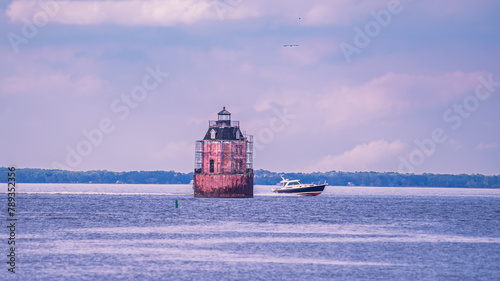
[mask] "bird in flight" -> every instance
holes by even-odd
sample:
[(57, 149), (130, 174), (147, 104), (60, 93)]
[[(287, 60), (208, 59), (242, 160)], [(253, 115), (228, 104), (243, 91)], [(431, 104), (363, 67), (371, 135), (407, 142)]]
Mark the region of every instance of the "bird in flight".
[(294, 44), (286, 44), (282, 46), (285, 47), (293, 47), (298, 46), (300, 45)]

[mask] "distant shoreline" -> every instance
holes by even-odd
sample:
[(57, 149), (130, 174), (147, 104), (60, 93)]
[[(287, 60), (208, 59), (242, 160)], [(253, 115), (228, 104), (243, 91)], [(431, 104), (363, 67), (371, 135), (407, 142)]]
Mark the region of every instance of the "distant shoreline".
[[(299, 179), (303, 182), (327, 182), (331, 186), (413, 187), (470, 188), (500, 188), (500, 175), (489, 176), (478, 174), (432, 174), (428, 173), (420, 174), (404, 174), (389, 172), (342, 172), (338, 171), (307, 173), (280, 173), (263, 170), (255, 170), (254, 185), (274, 185), (281, 181), (281, 175), (289, 179)], [(83, 171), (71, 171), (52, 169), (16, 168), (16, 181), (20, 183), (42, 183), (121, 184), (189, 184), (193, 177), (193, 173), (183, 173), (172, 171), (139, 171), (117, 172), (103, 170)], [(6, 183), (8, 171), (6, 167), (0, 167), (0, 182)]]
[[(174, 184), (156, 183), (152, 184), (130, 183), (19, 183), (22, 184), (26, 184), (41, 185), (45, 184), (64, 185), (109, 185), (125, 185), (123, 186), (132, 185), (152, 185), (150, 186), (159, 185), (193, 185), (190, 183), (178, 183)], [(441, 186), (393, 186), (391, 187), (398, 188), (409, 188), (407, 189), (416, 188), (426, 189), (431, 188), (452, 189), (456, 188), (457, 189), (500, 189), (499, 187), (485, 187), (481, 188), (463, 187), (455, 187), (449, 186), (445, 187)], [(335, 187), (358, 188), (388, 188), (388, 186), (366, 186), (362, 185), (358, 186), (331, 185), (330, 185), (326, 187)], [(253, 186), (267, 186), (271, 188), (275, 188), (277, 186), (274, 184), (256, 184)], [(29, 194), (40, 193), (38, 192), (22, 192), (16, 192), (19, 194)], [(6, 194), (9, 192), (1, 192), (0, 190), (0, 194)], [(64, 192), (53, 192), (59, 194)], [(74, 193), (70, 191), (66, 193)], [(46, 191), (41, 193), (47, 193)]]

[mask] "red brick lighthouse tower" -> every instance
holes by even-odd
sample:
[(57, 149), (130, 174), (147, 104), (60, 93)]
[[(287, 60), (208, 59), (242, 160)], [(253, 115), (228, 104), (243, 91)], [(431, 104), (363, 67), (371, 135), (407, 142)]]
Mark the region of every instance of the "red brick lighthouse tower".
[(231, 121), (231, 113), (224, 108), (218, 114), (218, 121), (210, 120), (208, 129), (203, 140), (196, 141), (195, 162), (195, 167), (193, 183), (194, 197), (225, 197), (240, 198), (253, 197), (253, 163), (252, 159), (253, 143), (253, 139), (251, 135), (246, 135), (240, 131), (239, 121)]

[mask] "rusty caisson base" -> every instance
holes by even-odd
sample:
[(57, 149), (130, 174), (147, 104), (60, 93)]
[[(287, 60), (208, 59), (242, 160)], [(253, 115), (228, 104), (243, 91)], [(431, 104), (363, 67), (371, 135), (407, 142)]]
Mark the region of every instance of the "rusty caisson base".
[(253, 174), (194, 174), (193, 185), (194, 193), (194, 197), (228, 198), (253, 198)]

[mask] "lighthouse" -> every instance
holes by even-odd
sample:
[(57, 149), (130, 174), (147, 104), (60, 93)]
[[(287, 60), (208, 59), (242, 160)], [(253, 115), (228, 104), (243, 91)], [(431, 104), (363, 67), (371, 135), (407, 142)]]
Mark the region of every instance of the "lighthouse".
[(208, 129), (203, 139), (196, 141), (195, 156), (195, 166), (193, 182), (194, 196), (199, 197), (232, 198), (249, 198), (253, 197), (253, 139), (251, 135), (247, 135), (240, 130), (239, 121), (232, 121), (230, 112), (223, 108), (218, 114), (218, 120), (210, 120)]

